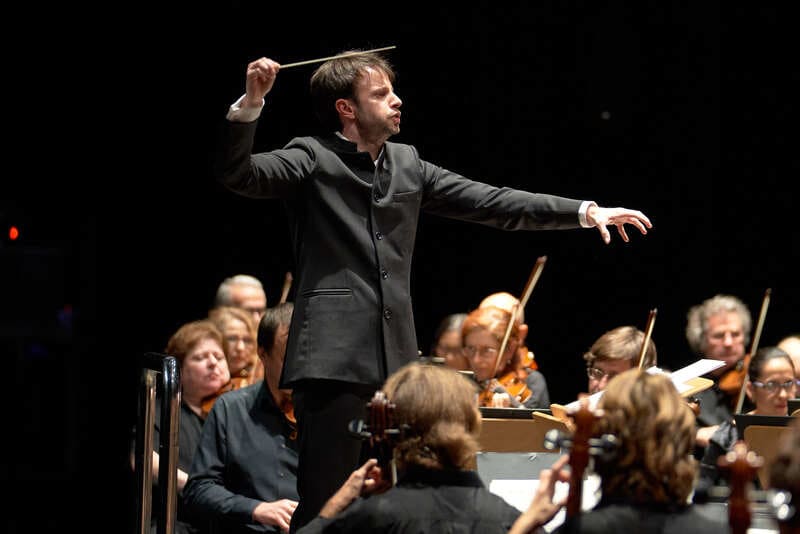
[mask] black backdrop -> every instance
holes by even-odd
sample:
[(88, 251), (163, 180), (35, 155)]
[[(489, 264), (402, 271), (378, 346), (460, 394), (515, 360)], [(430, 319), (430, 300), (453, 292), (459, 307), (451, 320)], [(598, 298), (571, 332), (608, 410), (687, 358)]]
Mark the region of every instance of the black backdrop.
[[(718, 292), (738, 294), (757, 316), (766, 287), (773, 290), (762, 346), (799, 329), (794, 311), (798, 305), (796, 212), (790, 191), (798, 167), (788, 128), (797, 103), (786, 87), (797, 78), (797, 67), (783, 59), (789, 42), (779, 10), (739, 11), (712, 2), (690, 7), (643, 1), (601, 6), (546, 2), (416, 10), (397, 5), (375, 11), (365, 8), (264, 7), (242, 2), (216, 8), (116, 13), (88, 36), (58, 28), (53, 49), (61, 59), (51, 65), (64, 92), (41, 107), (20, 153), (27, 170), (0, 201), (3, 224), (22, 221), (25, 239), (12, 243), (3, 235), (4, 295), (3, 336), (23, 404), (19, 459), (3, 470), (10, 481), (37, 494), (45, 487), (60, 489), (56, 510), (89, 512), (129, 519), (131, 488), (124, 463), (128, 429), (135, 417), (138, 355), (161, 350), (178, 325), (205, 315), (221, 278), (244, 271), (264, 281), (270, 302), (277, 302), (285, 272), (293, 269), (281, 204), (237, 197), (214, 183), (209, 166), (218, 125), (230, 103), (242, 93), (246, 63), (265, 54), (284, 63), (330, 55), (345, 49), (398, 46), (386, 55), (400, 73), (395, 88), (404, 103), (400, 141), (416, 145), (425, 159), (485, 182), (642, 209), (655, 224), (647, 238), (633, 230), (627, 245), (616, 234), (606, 246), (595, 230), (513, 233), (422, 215), (414, 263), (413, 294), (419, 349), (426, 353), (437, 321), (448, 313), (470, 310), (491, 291), (521, 292), (537, 257), (547, 255), (548, 261), (526, 309), (530, 342), (556, 402), (572, 401), (585, 385), (581, 355), (602, 332), (625, 323), (644, 327), (650, 309), (659, 309), (654, 331), (661, 366), (677, 368), (691, 361), (683, 332), (687, 308)], [(259, 128), (258, 148), (277, 148), (295, 136), (317, 131), (307, 98), (310, 65), (281, 72)], [(62, 491), (86, 480), (101, 488), (88, 495)], [(39, 79), (39, 63), (21, 64), (21, 78)], [(20, 81), (16, 97), (24, 101), (30, 87)]]

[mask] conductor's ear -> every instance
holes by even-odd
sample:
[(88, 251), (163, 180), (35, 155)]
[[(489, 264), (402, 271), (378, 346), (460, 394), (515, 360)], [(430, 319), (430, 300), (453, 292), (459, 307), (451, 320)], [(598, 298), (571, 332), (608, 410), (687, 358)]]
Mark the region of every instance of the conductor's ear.
[(340, 117), (342, 118), (355, 119), (352, 103), (349, 99), (340, 98), (336, 100), (335, 105), (337, 111)]

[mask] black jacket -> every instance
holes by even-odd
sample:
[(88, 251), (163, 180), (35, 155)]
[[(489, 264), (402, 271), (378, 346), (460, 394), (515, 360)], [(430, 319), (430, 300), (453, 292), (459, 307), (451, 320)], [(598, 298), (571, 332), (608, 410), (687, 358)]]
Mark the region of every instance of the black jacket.
[(307, 137), (293, 139), (285, 148), (250, 156), (257, 123), (228, 123), (218, 166), (219, 178), (226, 187), (247, 197), (283, 199), (286, 208), (294, 252), (296, 297), (281, 385), (288, 388), (301, 379), (328, 379), (379, 386), (391, 372), (419, 357), (412, 310), (410, 272), (420, 211), (483, 224), (507, 230), (563, 229), (579, 227), (579, 200), (496, 187), (474, 181), (420, 159), (414, 146), (387, 142), (376, 166), (367, 152), (357, 152), (355, 144), (333, 135), (325, 138)]

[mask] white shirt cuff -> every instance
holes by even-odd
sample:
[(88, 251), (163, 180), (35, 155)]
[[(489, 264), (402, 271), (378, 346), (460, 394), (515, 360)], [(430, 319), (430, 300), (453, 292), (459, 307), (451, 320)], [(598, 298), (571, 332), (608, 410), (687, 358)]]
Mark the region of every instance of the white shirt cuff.
[(597, 203), (593, 201), (583, 201), (579, 208), (579, 212), (578, 213), (580, 225), (586, 229), (594, 226), (588, 223), (586, 214), (590, 206), (597, 206)]
[(238, 100), (231, 105), (227, 114), (226, 117), (229, 121), (236, 122), (253, 122), (259, 118), (264, 106), (264, 101), (262, 98), (261, 106), (256, 108), (242, 108), (241, 103), (245, 96), (243, 94)]

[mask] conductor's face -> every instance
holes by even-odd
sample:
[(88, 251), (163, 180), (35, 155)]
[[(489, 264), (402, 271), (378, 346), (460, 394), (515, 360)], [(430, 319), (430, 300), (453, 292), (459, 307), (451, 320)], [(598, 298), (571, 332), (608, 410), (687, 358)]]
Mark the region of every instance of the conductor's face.
[(388, 137), (400, 133), (400, 122), (402, 101), (394, 92), (391, 82), (383, 71), (369, 68), (359, 79), (356, 83), (354, 99), (354, 109), (356, 123), (363, 135), (370, 137)]

